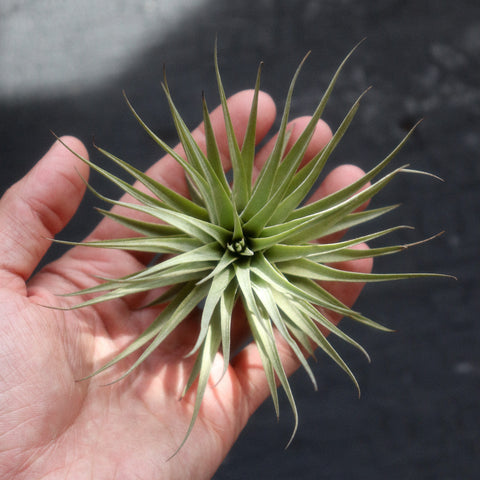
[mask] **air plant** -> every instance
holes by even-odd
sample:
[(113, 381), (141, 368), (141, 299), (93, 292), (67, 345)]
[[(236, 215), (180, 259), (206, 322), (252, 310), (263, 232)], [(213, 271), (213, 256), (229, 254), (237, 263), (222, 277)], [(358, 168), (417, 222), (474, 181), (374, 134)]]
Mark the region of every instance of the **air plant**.
[[(109, 279), (93, 287), (76, 292), (71, 295), (97, 294), (71, 308), (80, 308), (138, 293), (164, 288), (158, 298), (147, 306), (169, 303), (139, 337), (106, 364), (89, 376), (97, 375), (139, 349), (144, 349), (122, 378), (129, 374), (144, 361), (195, 308), (201, 306), (201, 316), (198, 337), (189, 355), (197, 356), (185, 389), (186, 393), (198, 379), (193, 414), (185, 438), (189, 435), (197, 418), (216, 352), (222, 351), (225, 372), (231, 357), (231, 317), (236, 302), (242, 303), (251, 334), (260, 354), (277, 416), (279, 412), (277, 381), (283, 387), (294, 414), (295, 426), (292, 437), (297, 427), (297, 411), (294, 398), (276, 346), (274, 331), (278, 332), (288, 344), (316, 386), (315, 376), (306, 358), (318, 347), (347, 374), (358, 388), (354, 374), (326, 338), (325, 330), (355, 347), (368, 356), (364, 348), (328, 319), (323, 311), (331, 311), (373, 328), (385, 331), (389, 329), (346, 306), (321, 286), (319, 282), (374, 282), (416, 278), (432, 275), (421, 273), (362, 273), (340, 270), (329, 264), (347, 260), (381, 256), (403, 251), (408, 245), (385, 246), (362, 250), (353, 248), (361, 243), (377, 239), (405, 227), (399, 226), (331, 243), (317, 243), (316, 239), (368, 222), (390, 212), (395, 207), (389, 206), (362, 211), (355, 210), (383, 189), (401, 172), (414, 172), (405, 166), (383, 173), (412, 133), (413, 128), (387, 157), (352, 184), (312, 203), (306, 201), (328, 159), (344, 135), (358, 110), (361, 96), (352, 106), (326, 146), (307, 164), (301, 165), (303, 156), (340, 73), (351, 52), (339, 66), (305, 129), (293, 146), (286, 152), (289, 135), (287, 125), (294, 86), (303, 61), (296, 71), (289, 87), (276, 143), (269, 157), (253, 183), (252, 174), (255, 151), (255, 135), (261, 64), (258, 70), (250, 116), (244, 140), (241, 146), (235, 136), (220, 75), (215, 48), (215, 71), (225, 122), (232, 169), (230, 182), (223, 169), (206, 102), (203, 97), (203, 116), (207, 148), (205, 152), (197, 145), (175, 106), (166, 79), (162, 85), (185, 156), (181, 156), (160, 139), (143, 121), (127, 99), (130, 110), (151, 138), (183, 167), (192, 194), (187, 198), (161, 184), (118, 157), (98, 147), (100, 152), (149, 190), (145, 193), (81, 156), (84, 162), (135, 199), (135, 203), (107, 199), (97, 192), (99, 198), (128, 209), (131, 216), (100, 210), (103, 214), (138, 233), (130, 238), (74, 243), (91, 247), (147, 252), (160, 256), (159, 260), (142, 270), (118, 279)], [(137, 220), (138, 213), (145, 214), (152, 220)]]

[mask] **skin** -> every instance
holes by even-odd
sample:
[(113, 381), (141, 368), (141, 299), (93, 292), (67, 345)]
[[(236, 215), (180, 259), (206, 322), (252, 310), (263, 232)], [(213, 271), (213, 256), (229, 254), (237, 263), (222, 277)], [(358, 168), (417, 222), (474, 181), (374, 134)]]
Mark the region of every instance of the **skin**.
[[(191, 417), (194, 392), (179, 400), (194, 359), (183, 357), (196, 338), (197, 320), (194, 315), (183, 323), (134, 373), (119, 383), (102, 386), (118, 377), (134, 359), (128, 358), (98, 377), (83, 381), (76, 381), (92, 372), (132, 340), (150, 323), (161, 307), (136, 311), (137, 306), (148, 298), (136, 296), (72, 311), (52, 310), (41, 305), (68, 306), (79, 300), (56, 296), (94, 285), (96, 276), (118, 277), (142, 268), (148, 257), (125, 252), (75, 247), (33, 276), (34, 270), (50, 245), (51, 240), (72, 218), (86, 189), (78, 173), (87, 178), (89, 168), (57, 141), (27, 175), (5, 192), (0, 201), (0, 475), (3, 479), (161, 479), (211, 478), (255, 410), (270, 395), (256, 347), (250, 344), (238, 351), (222, 381), (215, 385), (224, 363), (219, 352), (199, 416), (190, 437), (177, 455), (167, 461), (182, 441)], [(166, 156), (149, 169), (149, 174), (181, 193), (186, 193), (185, 178), (176, 162)], [(315, 194), (317, 199), (354, 181), (363, 173), (357, 167), (346, 165), (337, 168), (328, 175)], [(253, 91), (243, 91), (229, 98), (229, 106), (237, 137), (242, 138), (245, 131)], [(277, 111), (269, 95), (260, 93), (257, 140), (261, 142), (272, 126)], [(89, 239), (117, 238), (128, 235), (124, 228), (105, 218), (93, 231)], [(320, 121), (305, 157), (306, 162), (326, 144), (332, 134), (327, 125)], [(363, 285), (355, 284), (328, 285), (329, 290), (345, 303), (352, 306)], [(221, 110), (217, 108), (211, 115), (226, 168), (228, 164), (227, 143)], [(245, 322), (238, 308), (233, 321), (232, 340), (234, 346), (240, 346), (245, 339)], [(300, 366), (288, 347), (279, 339), (279, 348), (286, 372), (291, 374)], [(341, 268), (362, 272), (371, 271), (371, 260), (344, 263)], [(84, 157), (88, 154), (82, 143), (73, 137), (63, 137), (63, 141)], [(301, 117), (293, 123), (292, 143), (299, 135), (309, 118)], [(260, 168), (272, 146), (271, 140), (257, 154), (256, 172)], [(199, 126), (193, 133), (200, 145), (204, 144), (203, 127)], [(335, 323), (341, 319), (328, 315)]]

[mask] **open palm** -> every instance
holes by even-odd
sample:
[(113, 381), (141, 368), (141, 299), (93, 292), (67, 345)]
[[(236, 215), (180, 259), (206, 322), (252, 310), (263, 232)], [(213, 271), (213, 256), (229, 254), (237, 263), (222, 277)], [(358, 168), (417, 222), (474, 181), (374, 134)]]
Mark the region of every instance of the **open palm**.
[[(235, 315), (231, 341), (238, 351), (222, 381), (216, 384), (216, 372), (222, 372), (223, 362), (220, 353), (195, 426), (187, 442), (177, 455), (167, 461), (183, 440), (193, 409), (193, 393), (179, 400), (194, 360), (184, 357), (195, 341), (198, 330), (196, 317), (192, 315), (131, 375), (119, 383), (102, 386), (118, 377), (132, 359), (126, 359), (101, 376), (77, 382), (103, 364), (139, 334), (155, 317), (161, 307), (137, 310), (146, 297), (136, 296), (70, 311), (48, 309), (41, 305), (64, 307), (74, 304), (72, 299), (57, 295), (92, 286), (96, 277), (117, 277), (139, 270), (149, 261), (148, 257), (127, 252), (76, 247), (32, 277), (32, 273), (50, 245), (50, 239), (64, 227), (76, 210), (84, 192), (84, 184), (80, 176), (88, 177), (88, 167), (57, 142), (38, 164), (19, 182), (6, 192), (0, 202), (0, 478), (87, 478), (104, 479), (125, 478), (204, 479), (213, 475), (250, 416), (270, 393), (256, 348), (252, 343), (241, 349), (246, 333), (241, 312)], [(148, 174), (184, 195), (187, 190), (183, 170), (169, 157), (165, 157), (149, 170)], [(245, 133), (253, 91), (244, 91), (230, 98), (229, 106), (237, 137), (242, 138)], [(342, 166), (331, 172), (314, 195), (318, 198), (353, 182), (363, 173), (354, 166)], [(272, 127), (276, 107), (266, 94), (260, 94), (257, 126), (257, 140), (261, 141)], [(124, 228), (105, 218), (90, 235), (89, 239), (119, 238), (126, 235)], [(331, 135), (328, 127), (320, 121), (305, 156), (307, 162), (327, 143)], [(361, 283), (327, 286), (346, 305), (352, 305), (361, 290)], [(228, 151), (221, 109), (216, 109), (211, 116), (221, 152)], [(288, 347), (279, 347), (287, 374), (299, 367)], [(371, 269), (370, 259), (345, 262), (342, 268), (365, 272)], [(308, 119), (295, 120), (290, 142), (296, 141)], [(86, 156), (84, 146), (75, 138), (65, 137), (64, 141), (75, 151)], [(258, 152), (256, 168), (261, 165), (271, 148), (271, 141)], [(203, 130), (201, 125), (194, 132), (195, 139), (203, 146)], [(228, 157), (225, 153), (224, 164), (228, 169)]]

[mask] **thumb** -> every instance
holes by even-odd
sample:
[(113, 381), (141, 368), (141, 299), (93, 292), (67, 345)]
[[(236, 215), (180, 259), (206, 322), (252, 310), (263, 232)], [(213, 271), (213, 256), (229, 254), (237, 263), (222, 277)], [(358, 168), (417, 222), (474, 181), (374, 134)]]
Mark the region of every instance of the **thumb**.
[[(28, 279), (51, 244), (50, 239), (66, 225), (77, 209), (85, 191), (85, 186), (78, 172), (84, 177), (88, 177), (88, 166), (65, 148), (60, 142), (56, 141), (50, 149), (28, 174), (7, 190), (0, 200), (0, 286), (7, 285), (12, 276), (19, 277), (24, 281)], [(65, 137), (61, 139), (71, 148), (83, 156), (87, 155), (85, 147), (77, 138)]]

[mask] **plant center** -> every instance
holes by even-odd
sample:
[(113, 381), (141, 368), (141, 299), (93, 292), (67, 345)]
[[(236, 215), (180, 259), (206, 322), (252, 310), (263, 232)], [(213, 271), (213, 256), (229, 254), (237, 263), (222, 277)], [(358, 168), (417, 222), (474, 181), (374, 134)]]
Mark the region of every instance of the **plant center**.
[(249, 249), (247, 244), (245, 240), (246, 239), (242, 237), (241, 239), (237, 240), (232, 240), (232, 242), (228, 243), (227, 246), (228, 250), (235, 254), (239, 256), (251, 256), (255, 253), (253, 251)]

